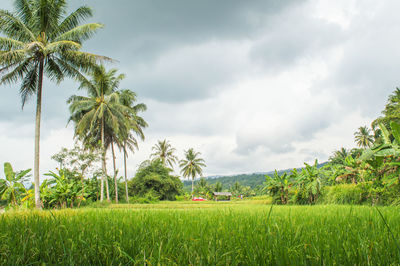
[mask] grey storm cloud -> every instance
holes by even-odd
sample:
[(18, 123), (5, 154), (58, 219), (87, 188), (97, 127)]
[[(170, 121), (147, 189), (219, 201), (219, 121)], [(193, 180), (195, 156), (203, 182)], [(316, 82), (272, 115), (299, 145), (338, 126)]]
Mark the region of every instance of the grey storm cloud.
[[(93, 6), (96, 12), (93, 20), (98, 20), (105, 24), (106, 28), (101, 40), (103, 49), (108, 49), (116, 51), (121, 55), (140, 61), (141, 56), (147, 61), (163, 51), (179, 44), (190, 44), (202, 42), (212, 39), (227, 39), (250, 38), (256, 34), (258, 29), (264, 26), (266, 17), (275, 15), (289, 7), (300, 2), (292, 0), (288, 1), (271, 0), (267, 1), (258, 0), (250, 1), (233, 0), (229, 1), (215, 1), (211, 0), (195, 1), (174, 0), (166, 1), (161, 0), (151, 1), (143, 1), (121, 0), (116, 4), (106, 0), (98, 0), (94, 1), (86, 0), (85, 4)], [(72, 5), (77, 6), (81, 5), (82, 1), (74, 0)]]
[(286, 11), (284, 18), (281, 16), (276, 16), (271, 19), (270, 24), (267, 31), (263, 34), (261, 38), (255, 42), (250, 52), (250, 56), (254, 61), (262, 64), (270, 71), (279, 71), (286, 67), (298, 63), (299, 59), (313, 57), (326, 53), (329, 48), (334, 46), (343, 41), (345, 35), (342, 29), (336, 24), (330, 23), (320, 18), (311, 17), (309, 13), (309, 7), (297, 6)]
[[(209, 42), (246, 40), (257, 37), (271, 17), (299, 3), (299, 1), (260, 0), (248, 2), (238, 0), (232, 1), (185, 1), (181, 0), (163, 1), (142, 1), (120, 0), (116, 3), (106, 0), (73, 0), (69, 2), (71, 11), (83, 5), (92, 6), (95, 16), (89, 20), (104, 23), (106, 28), (100, 30), (93, 38), (84, 44), (83, 50), (109, 56), (119, 61), (119, 64), (108, 66), (119, 68), (127, 74), (127, 80), (122, 83), (123, 87), (136, 91), (139, 96), (165, 102), (191, 101), (211, 97), (225, 83), (234, 82), (239, 73), (244, 71), (240, 67), (240, 62), (235, 62), (235, 57), (225, 51), (224, 47), (200, 46)], [(68, 117), (68, 110), (65, 102), (70, 95), (77, 93), (77, 84), (67, 79), (59, 85), (46, 81), (44, 85), (43, 113), (45, 120), (58, 117), (65, 121)], [(0, 102), (0, 114), (3, 120), (30, 120), (34, 114), (34, 96), (22, 112), (18, 98), (19, 85), (9, 86), (2, 86), (3, 96)], [(12, 0), (3, 0), (2, 8), (12, 10)], [(198, 49), (190, 49), (198, 45)]]

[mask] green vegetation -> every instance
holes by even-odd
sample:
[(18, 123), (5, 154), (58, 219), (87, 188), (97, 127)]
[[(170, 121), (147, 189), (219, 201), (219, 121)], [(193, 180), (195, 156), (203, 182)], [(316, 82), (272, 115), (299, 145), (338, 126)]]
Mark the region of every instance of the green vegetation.
[(193, 148), (191, 148), (186, 151), (185, 152), (185, 159), (184, 159), (179, 162), (179, 166), (182, 168), (181, 172), (183, 176), (183, 177), (192, 179), (192, 188), (191, 193), (193, 198), (194, 186), (194, 180), (198, 175), (202, 177), (202, 167), (206, 167), (204, 159), (198, 157), (202, 154), (199, 152), (195, 152)]
[(154, 160), (150, 161), (146, 161), (141, 164), (134, 178), (128, 182), (128, 186), (131, 196), (136, 196), (159, 200), (174, 200), (176, 196), (181, 193), (182, 183), (178, 177), (170, 174), (171, 170), (163, 165), (162, 160)]
[(66, 77), (77, 79), (81, 78), (83, 73), (89, 73), (99, 61), (109, 60), (109, 58), (81, 51), (82, 43), (93, 35), (102, 25), (98, 23), (80, 24), (83, 20), (92, 17), (92, 10), (88, 7), (81, 7), (67, 16), (67, 4), (66, 0), (55, 1), (51, 0), (37, 0), (33, 1), (15, 0), (15, 13), (0, 9), (0, 33), (4, 35), (0, 37), (0, 59), (1, 75), (0, 84), (12, 84), (22, 79), (20, 91), (23, 106), (29, 98), (36, 94), (37, 98), (35, 128), (34, 176), (35, 184), (35, 203), (37, 208), (41, 208), (39, 182), (39, 165), (40, 131), (42, 97), (43, 79), (44, 75), (51, 80), (59, 83)]
[(174, 164), (178, 161), (178, 157), (175, 155), (176, 149), (172, 147), (169, 141), (165, 139), (164, 141), (158, 140), (158, 142), (152, 148), (153, 153), (149, 156), (153, 159), (157, 159), (161, 160), (162, 164), (165, 166), (169, 165), (172, 169)]
[(400, 213), (398, 207), (385, 207), (377, 209), (373, 207), (325, 206), (269, 206), (257, 201), (238, 201), (230, 203), (165, 203), (145, 205), (108, 205), (108, 209), (90, 209), (32, 212), (11, 212), (0, 216), (0, 237), (3, 243), (0, 248), (0, 263), (4, 265), (33, 263), (90, 265), (97, 264), (109, 265), (113, 264), (134, 265), (146, 264), (177, 265), (262, 265), (268, 264), (293, 265), (301, 264), (312, 265), (396, 265), (400, 260), (399, 238), (400, 226)]
[(0, 198), (7, 200), (8, 205), (13, 207), (17, 206), (26, 200), (26, 196), (29, 195), (28, 190), (24, 187), (23, 182), (26, 182), (28, 177), (28, 173), (32, 170), (30, 169), (18, 172), (14, 172), (14, 171), (10, 163), (6, 162), (4, 165), (4, 170), (5, 178), (0, 180)]

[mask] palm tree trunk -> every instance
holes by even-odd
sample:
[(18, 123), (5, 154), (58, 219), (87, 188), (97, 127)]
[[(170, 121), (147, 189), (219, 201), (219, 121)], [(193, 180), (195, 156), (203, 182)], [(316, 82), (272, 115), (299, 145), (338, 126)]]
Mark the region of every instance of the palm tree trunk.
[(104, 141), (104, 117), (102, 117), (101, 126), (101, 139), (102, 157), (102, 173), (101, 184), (100, 191), (101, 189), (100, 199), (101, 203), (104, 199), (104, 183), (106, 170), (105, 165), (105, 158)]
[(39, 166), (40, 162), (40, 130), (41, 114), (42, 92), (43, 78), (44, 62), (42, 58), (39, 65), (39, 78), (37, 94), (36, 114), (35, 129), (35, 137), (34, 160), (34, 172), (35, 194), (35, 202), (36, 208), (41, 209), (40, 190)]
[(115, 200), (118, 205), (118, 191), (117, 176), (116, 163), (115, 161), (116, 157), (115, 159), (115, 154), (113, 142), (111, 142), (112, 154), (113, 160), (114, 176), (115, 195)]
[(128, 204), (129, 202), (128, 188), (127, 179), (127, 174), (126, 159), (127, 155), (126, 154), (126, 141), (124, 144), (124, 172), (125, 184), (125, 188), (126, 200)]
[(192, 190), (191, 192), (192, 196), (192, 200), (194, 196), (194, 194), (193, 196), (194, 186), (194, 177), (192, 177)]
[(106, 197), (108, 202), (110, 202), (110, 197), (109, 188), (108, 177), (107, 173), (106, 160), (104, 156), (104, 163), (105, 175), (105, 179), (106, 193)]

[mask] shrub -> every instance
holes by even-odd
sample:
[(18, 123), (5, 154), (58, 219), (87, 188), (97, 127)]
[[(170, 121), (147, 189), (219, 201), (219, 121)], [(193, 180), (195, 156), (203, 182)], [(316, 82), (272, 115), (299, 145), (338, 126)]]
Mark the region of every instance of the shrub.
[(361, 204), (366, 202), (368, 197), (368, 193), (366, 189), (359, 185), (353, 184), (342, 184), (334, 186), (328, 186), (323, 189), (322, 196), (320, 199), (320, 203), (333, 204)]

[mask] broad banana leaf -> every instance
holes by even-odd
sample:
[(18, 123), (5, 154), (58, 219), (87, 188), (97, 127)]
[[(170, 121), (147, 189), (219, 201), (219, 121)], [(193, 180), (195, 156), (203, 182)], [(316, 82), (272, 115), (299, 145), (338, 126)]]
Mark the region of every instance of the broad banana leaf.
[(400, 145), (400, 125), (397, 123), (393, 121), (390, 124), (391, 130), (392, 128), (392, 133), (398, 145), (399, 143)]
[(389, 131), (388, 130), (383, 123), (379, 123), (379, 127), (381, 128), (384, 141), (385, 144), (391, 144), (390, 135)]
[(4, 163), (4, 172), (7, 180), (11, 182), (13, 179), (15, 174), (10, 163), (9, 162), (5, 162), (7, 163)]
[(375, 156), (379, 157), (394, 156), (398, 156), (399, 154), (399, 152), (392, 148), (388, 149), (384, 149), (379, 151), (374, 154)]

